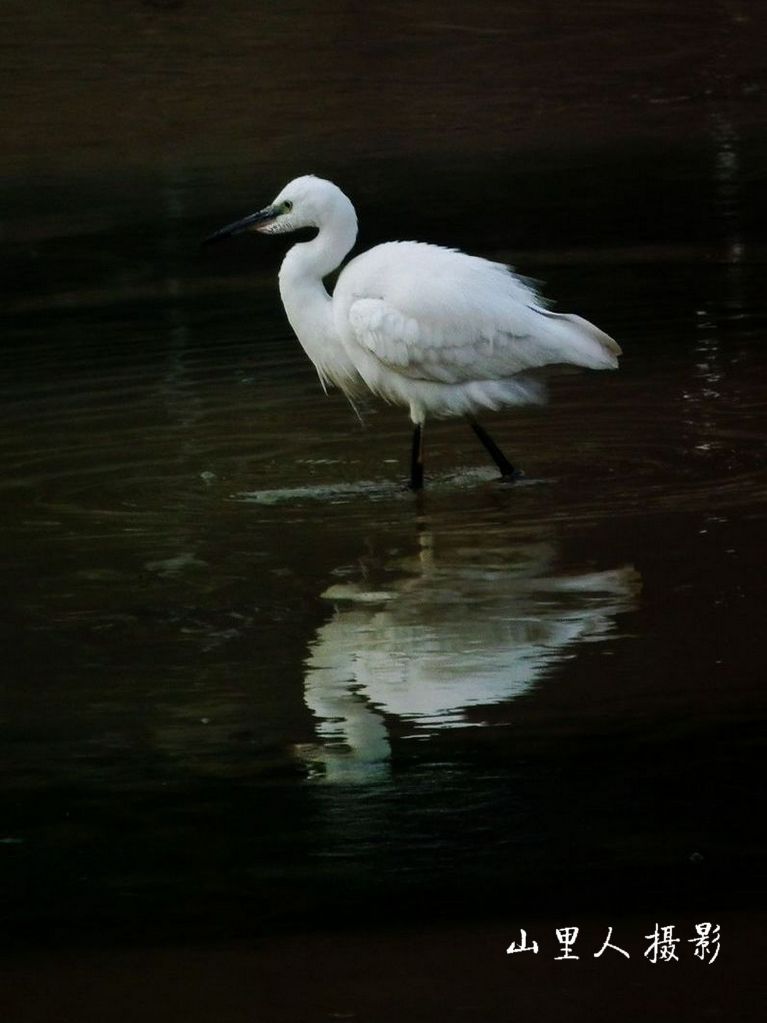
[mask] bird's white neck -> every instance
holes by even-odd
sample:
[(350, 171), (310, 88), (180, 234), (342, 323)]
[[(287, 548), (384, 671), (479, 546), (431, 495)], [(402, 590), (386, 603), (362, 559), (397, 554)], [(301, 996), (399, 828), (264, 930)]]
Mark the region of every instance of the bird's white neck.
[(311, 241), (294, 245), (284, 258), (279, 275), (280, 293), (289, 322), (305, 351), (317, 369), (322, 381), (329, 380), (342, 386), (342, 377), (355, 375), (352, 364), (339, 377), (339, 366), (347, 360), (333, 323), (332, 301), (323, 283), (323, 278), (337, 268), (356, 240), (357, 222), (354, 207), (343, 195), (345, 202), (334, 210), (332, 218), (320, 227), (319, 233)]
[(325, 277), (338, 267), (354, 244), (357, 234), (357, 218), (352, 204), (347, 200), (348, 204), (336, 209), (332, 221), (321, 226), (318, 233), (312, 240), (294, 245), (284, 258), (279, 275), (280, 293), (292, 324), (293, 310), (294, 305), (330, 298), (322, 282)]

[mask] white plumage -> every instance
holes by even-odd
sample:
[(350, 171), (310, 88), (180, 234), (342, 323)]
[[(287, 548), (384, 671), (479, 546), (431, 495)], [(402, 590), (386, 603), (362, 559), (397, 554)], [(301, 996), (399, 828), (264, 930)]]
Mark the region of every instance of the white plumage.
[[(612, 338), (581, 317), (550, 312), (532, 286), (504, 265), (442, 247), (412, 241), (384, 243), (352, 259), (340, 274), (331, 297), (322, 280), (338, 267), (357, 239), (357, 220), (353, 204), (335, 184), (310, 175), (291, 180), (270, 206), (215, 233), (210, 240), (252, 229), (267, 233), (285, 233), (309, 226), (319, 229), (313, 240), (296, 244), (285, 257), (279, 275), (280, 292), (289, 321), (324, 385), (336, 384), (351, 399), (366, 388), (386, 400), (407, 407), (415, 427), (411, 483), (416, 488), (422, 484), (422, 426), (428, 416), (473, 415), (480, 411), (543, 400), (542, 388), (532, 372), (544, 366), (563, 363), (595, 369), (616, 369), (621, 350)], [(513, 475), (514, 469), (473, 418), (473, 427), (505, 475)]]

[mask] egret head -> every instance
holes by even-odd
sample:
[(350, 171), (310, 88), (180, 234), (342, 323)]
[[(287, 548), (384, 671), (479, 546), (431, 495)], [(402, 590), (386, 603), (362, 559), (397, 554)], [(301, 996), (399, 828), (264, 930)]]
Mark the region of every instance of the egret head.
[(336, 219), (353, 217), (356, 225), (356, 217), (351, 203), (341, 190), (331, 182), (311, 175), (305, 175), (292, 180), (280, 192), (271, 204), (258, 212), (245, 217), (217, 231), (206, 239), (206, 243), (248, 231), (256, 231), (266, 234), (279, 234), (292, 232), (304, 228), (320, 228)]

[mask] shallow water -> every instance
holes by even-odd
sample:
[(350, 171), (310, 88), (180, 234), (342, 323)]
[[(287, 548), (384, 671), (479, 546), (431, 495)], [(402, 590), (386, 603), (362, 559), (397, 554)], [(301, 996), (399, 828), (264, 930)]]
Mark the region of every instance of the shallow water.
[[(3, 704), (6, 803), (1, 838), (7, 941), (215, 940), (320, 924), (463, 918), (518, 920), (521, 912), (652, 912), (655, 906), (747, 911), (764, 902), (763, 831), (759, 809), (765, 706), (762, 635), (767, 423), (763, 240), (765, 144), (753, 130), (759, 78), (744, 46), (738, 81), (698, 60), (698, 92), (688, 87), (687, 20), (680, 13), (663, 75), (644, 64), (646, 91), (624, 82), (610, 100), (596, 100), (594, 65), (583, 65), (571, 109), (561, 105), (563, 82), (537, 92), (538, 112), (578, 136), (544, 146), (545, 129), (532, 120), (517, 150), (482, 143), (488, 110), (449, 137), (450, 167), (443, 174), (439, 132), (422, 111), (408, 111), (408, 124), (427, 126), (417, 146), (387, 114), (379, 141), (341, 159), (313, 120), (305, 138), (272, 139), (251, 169), (252, 150), (230, 141), (198, 81), (187, 97), (175, 78), (162, 94), (177, 116), (167, 151), (152, 131), (123, 166), (115, 136), (137, 122), (109, 90), (79, 123), (69, 103), (50, 138), (51, 168), (36, 153), (46, 105), (34, 105), (30, 139), (6, 140), (8, 319), (3, 352), (0, 543), (5, 578)], [(365, 243), (409, 233), (514, 262), (565, 309), (591, 316), (625, 347), (621, 372), (556, 377), (548, 407), (490, 417), (488, 426), (527, 477), (513, 486), (498, 481), (471, 433), (459, 422), (427, 426), (427, 492), (419, 500), (404, 489), (410, 436), (404, 412), (369, 403), (359, 420), (340, 396), (326, 396), (284, 321), (273, 281), (282, 243), (252, 238), (200, 255), (199, 237), (268, 198), (288, 167), (296, 173), (304, 142), (357, 195)], [(165, 37), (200, 40), (210, 24), (200, 12), (126, 5), (145, 21), (139, 56)], [(612, 39), (618, 68), (632, 35), (605, 36), (589, 4), (558, 37), (587, 53), (596, 37)], [(473, 50), (486, 38), (447, 18), (420, 28)], [(323, 95), (336, 102), (352, 69), (328, 72)], [(546, 36), (534, 7), (519, 4), (530, 39)], [(209, 127), (219, 153), (186, 136), (189, 124)], [(226, 124), (236, 135), (247, 93), (243, 85)], [(479, 84), (457, 82), (467, 119)], [(128, 46), (123, 71), (141, 63)]]
[[(155, 301), (60, 312), (40, 331), (23, 315), (3, 395), (9, 427), (3, 441), (3, 554), (7, 573), (5, 721), (9, 729), (5, 852), (13, 928), (122, 933), (187, 929), (226, 934), (272, 927), (311, 912), (356, 916), (357, 898), (385, 914), (418, 889), (420, 906), (447, 891), (455, 912), (474, 911), (491, 885), (512, 906), (581, 902), (572, 887), (599, 875), (601, 895), (632, 905), (650, 889), (720, 903), (761, 882), (748, 785), (759, 749), (761, 549), (767, 491), (761, 267), (737, 266), (737, 306), (730, 264), (692, 267), (661, 260), (649, 266), (546, 267), (559, 292), (580, 292), (627, 348), (621, 372), (556, 379), (548, 408), (495, 417), (495, 433), (528, 473), (520, 485), (501, 484), (465, 426), (438, 422), (428, 430), (429, 487), (420, 501), (404, 489), (409, 431), (402, 411), (369, 407), (362, 426), (341, 397), (324, 395), (273, 302), (273, 282), (255, 283), (255, 298), (225, 292)], [(469, 857), (473, 872), (453, 894), (453, 880)], [(345, 895), (327, 893), (328, 882), (343, 882)], [(636, 303), (640, 287), (654, 302)]]

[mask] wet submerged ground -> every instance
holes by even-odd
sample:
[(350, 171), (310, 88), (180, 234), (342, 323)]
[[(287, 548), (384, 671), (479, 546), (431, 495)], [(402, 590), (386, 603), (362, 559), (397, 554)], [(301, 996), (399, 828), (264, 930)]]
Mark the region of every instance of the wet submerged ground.
[[(523, 3), (513, 30), (530, 44), (516, 95), (535, 96), (534, 116), (505, 92), (502, 110), (473, 103), (490, 89), (478, 68), (504, 74), (503, 48), (484, 22), (419, 21), (391, 52), (449, 41), (473, 71), (431, 97), (453, 133), (440, 133), (421, 108), (435, 72), (419, 60), (414, 106), (361, 137), (358, 158), (335, 156), (331, 126), (360, 124), (359, 108), (341, 114), (354, 64), (335, 67), (332, 46), (311, 51), (333, 113), (309, 119), (301, 147), (287, 130), (265, 155), (228, 143), (210, 89), (164, 84), (174, 151), (157, 154), (153, 121), (143, 137), (117, 93), (102, 92), (70, 138), (76, 105), (68, 93), (50, 130), (51, 167), (35, 162), (51, 95), (41, 96), (2, 163), (8, 261), (0, 449), (4, 765), (1, 857), (11, 1019), (50, 1019), (52, 1003), (76, 1018), (220, 1019), (248, 1009), (270, 1019), (441, 1019), (457, 1005), (467, 1018), (506, 1018), (512, 1003), (545, 1018), (614, 1019), (594, 992), (605, 991), (623, 1015), (746, 1017), (759, 997), (752, 971), (765, 895), (761, 776), (765, 711), (762, 626), (767, 433), (763, 223), (764, 146), (757, 131), (760, 72), (746, 60), (747, 4), (718, 7), (719, 51), (679, 14), (655, 57), (625, 71), (641, 18), (618, 4), (620, 31), (600, 26), (592, 4), (554, 28)], [(281, 313), (274, 280), (283, 242), (254, 237), (200, 255), (199, 237), (270, 199), (285, 177), (310, 169), (335, 176), (357, 201), (364, 245), (404, 235), (460, 245), (541, 279), (559, 309), (591, 317), (624, 345), (621, 371), (555, 377), (549, 407), (488, 417), (487, 424), (526, 479), (502, 484), (463, 423), (427, 425), (427, 491), (419, 500), (404, 489), (410, 442), (406, 413), (370, 403), (359, 420), (339, 395), (325, 396)], [(676, 975), (661, 980), (642, 956), (654, 923), (676, 924), (684, 941), (704, 919), (722, 923), (722, 959), (701, 978), (688, 952)], [(553, 928), (581, 924), (589, 961), (609, 926), (632, 957), (625, 974), (591, 960), (563, 987)], [(166, 38), (200, 40), (209, 23), (142, 6), (143, 60)], [(543, 945), (530, 969), (504, 952), (523, 927)], [(569, 91), (548, 74), (566, 49), (580, 56)], [(223, 153), (183, 142), (188, 124), (207, 123)], [(146, 147), (118, 164), (115, 122)], [(514, 112), (517, 145), (483, 133)], [(149, 1008), (135, 1000), (137, 975), (157, 993)], [(244, 90), (227, 123), (235, 137), (245, 110)], [(193, 986), (179, 1003), (174, 976)], [(396, 1003), (409, 969), (407, 1008)], [(322, 164), (306, 167), (304, 141)]]

